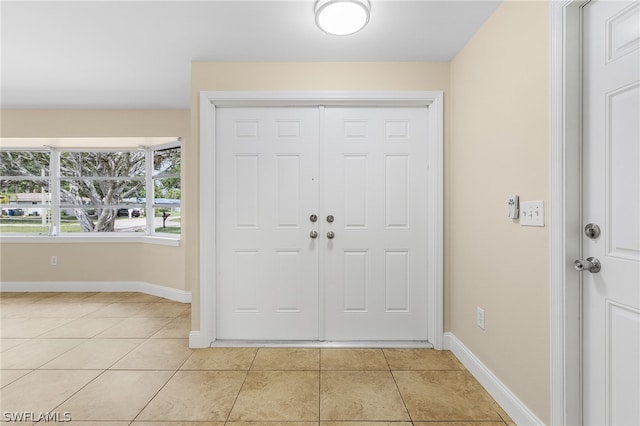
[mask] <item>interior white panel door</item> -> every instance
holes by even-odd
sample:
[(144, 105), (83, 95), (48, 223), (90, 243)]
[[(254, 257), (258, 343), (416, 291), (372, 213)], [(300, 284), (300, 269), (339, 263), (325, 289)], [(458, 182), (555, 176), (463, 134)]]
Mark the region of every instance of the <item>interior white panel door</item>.
[(584, 88), (583, 225), (594, 223), (600, 227), (601, 235), (597, 238), (583, 237), (583, 256), (600, 259), (602, 269), (597, 273), (583, 272), (583, 419), (585, 425), (640, 425), (640, 58), (640, 3), (629, 1), (591, 1), (584, 9)]
[(315, 225), (309, 221), (310, 215), (318, 212), (318, 108), (218, 108), (216, 116), (216, 240), (218, 273), (217, 280), (217, 331), (219, 339), (276, 340), (282, 339), (303, 340), (318, 340), (318, 241), (309, 237)]
[[(324, 339), (329, 340), (427, 340), (427, 328), (427, 129), (427, 108), (350, 108), (326, 107), (324, 112), (320, 145), (321, 167), (321, 218), (322, 276), (324, 287)], [(333, 221), (327, 220), (328, 215), (333, 216)], [(333, 232), (333, 239), (326, 235)]]

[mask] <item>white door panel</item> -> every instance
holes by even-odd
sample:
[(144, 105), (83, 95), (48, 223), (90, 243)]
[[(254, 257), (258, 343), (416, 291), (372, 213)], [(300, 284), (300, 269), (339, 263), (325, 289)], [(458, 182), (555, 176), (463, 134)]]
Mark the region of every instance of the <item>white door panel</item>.
[(427, 139), (426, 108), (325, 108), (321, 146), (321, 191), (322, 209), (335, 217), (334, 223), (322, 222), (326, 229), (335, 233), (335, 238), (325, 241), (324, 261), (325, 321), (325, 340), (427, 340), (426, 293), (426, 223)]
[(219, 280), (217, 305), (218, 335), (220, 339), (318, 339), (318, 262), (316, 242), (308, 237), (312, 227), (308, 217), (317, 211), (318, 195), (317, 179), (318, 111), (312, 108), (219, 108), (217, 114), (217, 141), (225, 141), (217, 145), (216, 192), (216, 238), (218, 249)]
[(583, 237), (583, 257), (594, 257), (600, 259), (602, 270), (598, 273), (583, 272), (583, 395), (584, 423), (590, 425), (640, 425), (640, 304), (640, 12), (640, 2), (592, 1), (584, 9), (584, 110), (583, 169), (583, 225), (594, 222), (602, 229), (601, 237), (594, 239)]

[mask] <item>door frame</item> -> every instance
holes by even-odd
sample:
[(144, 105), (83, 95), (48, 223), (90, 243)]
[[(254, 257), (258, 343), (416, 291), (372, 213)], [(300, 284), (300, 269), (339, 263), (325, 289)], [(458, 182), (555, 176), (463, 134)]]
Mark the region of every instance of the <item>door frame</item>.
[(428, 205), (427, 244), (428, 256), (427, 261), (428, 267), (427, 289), (428, 341), (437, 349), (443, 349), (443, 215), (444, 199), (443, 172), (444, 124), (443, 91), (363, 92), (325, 91), (319, 92), (288, 92), (202, 91), (200, 95), (200, 193), (199, 221), (200, 225), (199, 262), (200, 303), (199, 307), (200, 331), (191, 331), (189, 345), (195, 348), (209, 347), (216, 339), (216, 248), (215, 243), (216, 233), (215, 224), (216, 198), (212, 189), (216, 188), (215, 174), (216, 132), (216, 107), (292, 107), (315, 106), (378, 107), (427, 107), (428, 119), (428, 164), (427, 201)]
[(573, 260), (581, 257), (582, 153), (582, 19), (583, 7), (589, 2), (584, 0), (565, 0), (561, 2), (550, 2), (550, 165), (550, 375), (550, 409), (551, 425), (582, 424), (582, 370), (581, 355), (582, 337), (581, 320), (582, 308), (581, 275), (573, 270)]

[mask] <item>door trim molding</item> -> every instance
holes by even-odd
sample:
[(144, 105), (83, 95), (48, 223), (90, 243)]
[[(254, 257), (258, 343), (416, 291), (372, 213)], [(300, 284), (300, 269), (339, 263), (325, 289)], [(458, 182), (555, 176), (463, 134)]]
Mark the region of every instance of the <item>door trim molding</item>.
[(216, 339), (216, 278), (215, 215), (216, 207), (212, 189), (216, 189), (215, 170), (215, 111), (216, 107), (317, 106), (381, 106), (428, 107), (428, 226), (427, 230), (428, 264), (428, 298), (427, 303), (428, 325), (428, 340), (437, 349), (443, 349), (443, 210), (444, 204), (443, 165), (444, 118), (443, 91), (363, 92), (332, 91), (324, 92), (286, 92), (202, 91), (200, 95), (200, 195), (200, 266), (199, 271), (200, 293), (200, 331), (191, 335), (190, 347), (209, 347)]
[(572, 266), (573, 260), (581, 257), (581, 121), (582, 103), (581, 88), (582, 8), (587, 2), (582, 0), (566, 0), (562, 2), (550, 2), (550, 174), (550, 365), (551, 425), (582, 424), (581, 377), (581, 285), (580, 274), (574, 272)]

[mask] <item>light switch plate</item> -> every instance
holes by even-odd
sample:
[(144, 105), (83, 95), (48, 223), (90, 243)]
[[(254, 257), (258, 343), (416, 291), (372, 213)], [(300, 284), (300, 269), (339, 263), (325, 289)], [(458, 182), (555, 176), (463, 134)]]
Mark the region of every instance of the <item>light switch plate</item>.
[(508, 204), (508, 217), (514, 219), (518, 219), (519, 215), (519, 196), (517, 195), (513, 195), (509, 196), (507, 204)]
[(520, 204), (520, 225), (525, 226), (533, 226), (544, 227), (544, 205), (543, 201), (521, 201)]

